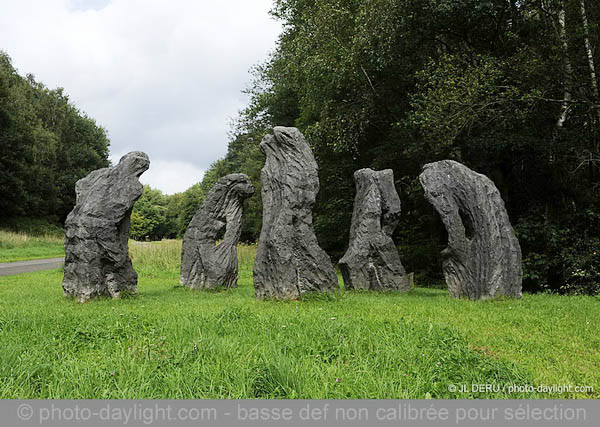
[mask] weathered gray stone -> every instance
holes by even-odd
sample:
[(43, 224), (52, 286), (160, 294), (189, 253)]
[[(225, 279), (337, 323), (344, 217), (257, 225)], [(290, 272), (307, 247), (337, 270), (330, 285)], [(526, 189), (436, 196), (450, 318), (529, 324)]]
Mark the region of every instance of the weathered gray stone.
[(445, 160), (425, 165), (419, 179), (425, 190), (425, 196), (440, 215), (448, 234), (448, 247), (442, 251), (444, 273), (450, 294), (455, 297), (466, 297), (470, 299), (483, 299), (498, 296), (522, 297), (522, 270), (520, 246), (509, 220), (504, 203), (494, 183), (484, 175), (475, 172), (455, 161)]
[[(238, 273), (237, 244), (241, 233), (243, 212), (243, 201), (254, 193), (254, 189), (248, 176), (244, 174), (231, 174), (219, 179), (213, 187), (191, 221), (185, 233), (183, 241), (180, 284), (193, 289), (215, 289), (219, 287), (230, 288), (237, 286)], [(222, 242), (216, 245), (216, 241), (221, 238)]]
[(128, 242), (131, 211), (135, 202), (143, 193), (143, 186), (139, 181), (139, 176), (148, 169), (150, 162), (148, 156), (142, 152), (132, 152), (122, 157), (118, 165), (94, 171), (76, 183), (76, 205), (67, 218), (65, 225), (66, 234), (65, 245), (66, 252), (63, 285), (65, 295), (75, 297), (81, 302), (100, 296), (118, 297), (123, 293), (135, 294), (137, 290), (137, 274), (133, 268), (128, 253)]
[(410, 290), (410, 281), (401, 263), (399, 253), (392, 239), (392, 235), (399, 221), (401, 209), (401, 202), (394, 185), (393, 171), (389, 169), (381, 171), (374, 171), (370, 169), (361, 169), (354, 173), (356, 190), (348, 250), (339, 262), (346, 289), (361, 290), (406, 291)]
[(319, 188), (318, 169), (311, 150), (301, 133), (296, 128), (282, 127), (274, 127), (274, 135), (266, 135), (259, 146), (266, 156), (266, 161), (261, 173), (263, 212), (263, 221), (254, 268), (254, 281), (256, 298), (298, 299), (304, 292), (319, 291), (335, 291), (338, 287), (337, 277), (329, 257), (319, 246), (313, 229), (312, 218), (312, 211)]

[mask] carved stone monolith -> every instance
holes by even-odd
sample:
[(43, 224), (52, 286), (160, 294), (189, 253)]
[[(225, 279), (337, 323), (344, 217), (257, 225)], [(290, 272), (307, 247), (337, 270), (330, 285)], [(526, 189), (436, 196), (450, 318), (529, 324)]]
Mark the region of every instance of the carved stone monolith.
[(401, 209), (401, 202), (394, 185), (393, 171), (389, 169), (381, 171), (374, 171), (370, 169), (361, 169), (354, 173), (356, 191), (350, 232), (349, 247), (339, 263), (346, 289), (358, 290), (405, 291), (410, 290), (410, 281), (401, 263), (399, 253), (392, 239), (392, 235), (399, 221)]
[(484, 175), (475, 172), (455, 161), (445, 160), (425, 165), (419, 179), (425, 191), (425, 197), (434, 207), (441, 217), (448, 234), (448, 247), (442, 251), (444, 275), (451, 295), (458, 298), (483, 299), (499, 296), (522, 297), (522, 270), (520, 246), (509, 220), (504, 203), (498, 190), (492, 181)]
[[(255, 192), (248, 175), (237, 173), (225, 176), (219, 179), (208, 194), (204, 202), (192, 219), (185, 233), (183, 240), (180, 283), (189, 288), (210, 290), (222, 287), (227, 288), (237, 287), (238, 272), (237, 245), (242, 230), (243, 210), (243, 201)], [(224, 239), (217, 245), (216, 243), (220, 238)]]
[(304, 292), (319, 291), (335, 291), (338, 287), (337, 277), (329, 256), (318, 244), (313, 228), (312, 210), (319, 189), (318, 168), (311, 150), (303, 136), (298, 129), (289, 127), (274, 127), (274, 135), (266, 135), (259, 146), (267, 158), (261, 173), (263, 212), (263, 221), (254, 268), (254, 281), (256, 298), (298, 299)]
[(66, 252), (63, 285), (65, 295), (74, 297), (81, 302), (100, 296), (117, 297), (124, 293), (133, 294), (137, 293), (137, 274), (133, 267), (128, 254), (128, 243), (131, 211), (135, 202), (143, 193), (143, 187), (138, 178), (149, 168), (150, 160), (144, 152), (132, 152), (122, 157), (117, 166), (95, 170), (76, 183), (76, 205), (67, 218), (65, 224), (65, 248)]

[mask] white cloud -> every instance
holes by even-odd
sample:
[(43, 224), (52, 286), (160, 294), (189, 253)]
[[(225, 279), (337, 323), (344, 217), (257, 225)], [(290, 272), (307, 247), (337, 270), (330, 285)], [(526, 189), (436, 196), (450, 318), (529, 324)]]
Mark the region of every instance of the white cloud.
[[(202, 180), (206, 170), (198, 167), (191, 163), (175, 160), (150, 159), (150, 168), (140, 176), (140, 181), (144, 184), (150, 185), (151, 187), (160, 189), (163, 193), (168, 194), (180, 193)], [(117, 165), (121, 157), (128, 152), (123, 152), (116, 154), (111, 154), (109, 158), (113, 165)]]
[(228, 122), (248, 101), (241, 91), (251, 79), (248, 70), (253, 64), (265, 60), (273, 47), (281, 26), (267, 15), (272, 0), (223, 0), (214, 2), (191, 0), (1, 0), (0, 5), (0, 48), (8, 53), (21, 74), (30, 73), (50, 87), (64, 87), (74, 103), (109, 131), (112, 155), (139, 149), (148, 153), (153, 164), (146, 174), (151, 185), (169, 193), (194, 183), (189, 177), (200, 174), (226, 152)]
[(159, 188), (167, 194), (171, 194), (183, 191), (201, 180), (205, 171), (185, 162), (177, 161), (170, 161), (156, 160), (151, 163), (151, 169), (144, 173), (140, 179), (143, 184), (148, 184), (154, 188)]

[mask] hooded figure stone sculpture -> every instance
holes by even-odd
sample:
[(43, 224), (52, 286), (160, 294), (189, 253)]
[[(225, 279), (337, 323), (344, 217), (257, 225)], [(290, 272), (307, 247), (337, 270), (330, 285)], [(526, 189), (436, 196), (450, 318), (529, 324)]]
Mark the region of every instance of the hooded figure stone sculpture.
[(274, 127), (274, 135), (266, 135), (259, 146), (267, 158), (261, 173), (263, 209), (263, 221), (254, 268), (254, 281), (256, 298), (298, 299), (304, 292), (319, 291), (335, 291), (338, 287), (337, 277), (330, 259), (323, 249), (319, 247), (313, 228), (312, 219), (312, 211), (319, 188), (318, 171), (311, 149), (298, 129), (289, 127)]
[(410, 281), (401, 263), (399, 253), (392, 239), (392, 235), (399, 221), (401, 209), (401, 202), (394, 185), (393, 171), (389, 169), (381, 171), (374, 171), (370, 169), (362, 169), (353, 173), (357, 191), (355, 199), (350, 234), (349, 248), (339, 263), (346, 289), (361, 290), (406, 291), (410, 290)]
[(520, 246), (509, 220), (504, 203), (497, 188), (489, 178), (475, 172), (455, 161), (445, 160), (425, 165), (419, 179), (425, 191), (425, 196), (440, 215), (448, 234), (448, 247), (442, 251), (444, 275), (451, 295), (458, 298), (483, 299), (499, 296), (522, 297), (522, 271)]
[(87, 176), (76, 183), (76, 205), (67, 218), (65, 224), (65, 248), (66, 252), (63, 285), (65, 295), (74, 297), (82, 303), (97, 296), (119, 297), (122, 293), (137, 294), (137, 274), (133, 268), (128, 253), (128, 245), (130, 217), (134, 203), (143, 194), (143, 187), (138, 178), (149, 168), (150, 160), (144, 152), (131, 152), (121, 158), (117, 166), (93, 171)]
[[(241, 233), (243, 209), (243, 201), (254, 193), (254, 189), (248, 176), (244, 174), (231, 174), (219, 179), (207, 196), (204, 202), (191, 221), (185, 233), (183, 240), (182, 257), (180, 283), (187, 287), (197, 289), (214, 289), (221, 286), (227, 288), (236, 287), (238, 278), (237, 245)], [(218, 246), (216, 242), (222, 235), (224, 239)]]

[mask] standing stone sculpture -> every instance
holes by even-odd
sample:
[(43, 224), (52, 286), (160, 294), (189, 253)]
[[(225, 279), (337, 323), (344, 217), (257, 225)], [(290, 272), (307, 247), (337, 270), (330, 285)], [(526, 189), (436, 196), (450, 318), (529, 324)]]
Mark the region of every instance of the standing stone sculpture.
[[(238, 273), (237, 244), (242, 230), (243, 201), (254, 193), (254, 189), (248, 176), (244, 174), (231, 174), (219, 179), (213, 187), (191, 221), (184, 235), (183, 242), (180, 283), (188, 288), (201, 289), (231, 288), (237, 286)], [(222, 237), (223, 241), (217, 245), (216, 241)]]
[(335, 291), (338, 287), (337, 277), (329, 257), (323, 249), (319, 247), (313, 228), (312, 219), (312, 211), (319, 188), (318, 168), (311, 150), (301, 133), (296, 128), (286, 127), (274, 127), (274, 135), (266, 135), (259, 146), (267, 158), (261, 173), (263, 212), (263, 221), (254, 268), (254, 281), (256, 298), (298, 299), (303, 293), (314, 291)]
[(76, 183), (76, 205), (67, 218), (65, 224), (66, 235), (65, 242), (66, 253), (63, 284), (64, 294), (75, 298), (82, 302), (99, 296), (118, 297), (124, 293), (137, 294), (137, 274), (133, 267), (128, 254), (128, 245), (130, 217), (134, 203), (143, 194), (143, 187), (138, 178), (149, 168), (150, 160), (144, 152), (132, 152), (122, 157), (117, 166), (95, 170)]
[(520, 246), (509, 220), (504, 203), (497, 188), (489, 178), (475, 172), (455, 161), (445, 160), (425, 165), (419, 179), (425, 191), (425, 196), (440, 215), (448, 234), (448, 247), (442, 251), (444, 275), (451, 295), (458, 298), (483, 299), (499, 296), (522, 297), (522, 271)]
[(409, 291), (410, 287), (409, 279), (401, 263), (399, 253), (392, 239), (392, 235), (399, 221), (401, 209), (401, 202), (394, 185), (393, 171), (389, 169), (381, 171), (374, 171), (370, 169), (362, 169), (353, 173), (357, 191), (355, 199), (350, 233), (349, 248), (339, 263), (346, 288), (356, 290)]

